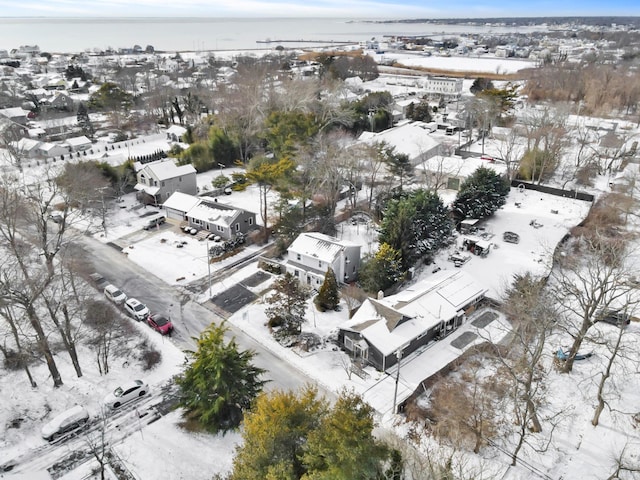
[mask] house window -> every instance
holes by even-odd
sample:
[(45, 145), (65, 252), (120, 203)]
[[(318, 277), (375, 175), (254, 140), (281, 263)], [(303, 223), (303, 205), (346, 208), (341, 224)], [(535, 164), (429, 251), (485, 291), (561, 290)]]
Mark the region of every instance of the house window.
[(217, 231), (222, 232), (224, 232), (224, 227), (217, 225), (216, 227)]
[(454, 190), (459, 190), (460, 186), (460, 180), (457, 178), (448, 178), (447, 181), (447, 189)]
[(162, 188), (163, 187), (165, 186), (165, 182), (163, 180), (161, 183)]
[(158, 182), (154, 180), (154, 186), (158, 186)]
[(249, 225), (253, 225), (253, 218), (250, 217), (249, 220)]
[(235, 226), (235, 230), (237, 233), (240, 229), (240, 224), (238, 223), (237, 222)]
[(297, 277), (299, 277), (299, 272), (300, 274), (299, 270), (295, 270), (294, 272), (294, 276)]
[(322, 268), (322, 261), (319, 261), (319, 267)]
[(297, 260), (300, 261), (301, 261), (301, 255), (299, 254), (297, 254)]
[(179, 182), (182, 182), (182, 177), (179, 177)]
[(353, 351), (354, 347), (354, 343), (352, 339), (347, 336), (345, 336), (344, 339), (344, 343), (345, 349), (350, 350), (348, 351)]

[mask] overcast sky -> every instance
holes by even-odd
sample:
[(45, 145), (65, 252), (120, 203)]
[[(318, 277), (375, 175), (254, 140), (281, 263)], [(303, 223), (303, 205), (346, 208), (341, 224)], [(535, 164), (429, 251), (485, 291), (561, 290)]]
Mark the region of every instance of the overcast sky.
[(176, 0), (172, 2), (165, 0), (0, 0), (0, 17), (47, 16), (63, 17), (74, 16), (160, 17), (165, 16), (254, 17), (306, 17), (310, 16), (327, 17), (386, 18), (392, 19), (407, 18), (529, 16), (596, 15), (640, 15), (640, 0), (534, 0), (528, 1), (516, 0), (329, 0), (288, 1), (284, 0)]

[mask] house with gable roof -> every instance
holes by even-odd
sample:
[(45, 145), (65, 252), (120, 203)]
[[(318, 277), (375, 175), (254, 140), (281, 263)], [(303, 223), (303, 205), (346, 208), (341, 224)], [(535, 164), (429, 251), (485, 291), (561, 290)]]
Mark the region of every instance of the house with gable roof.
[(387, 370), (398, 362), (398, 357), (403, 358), (432, 341), (442, 338), (457, 329), (476, 308), (477, 304), (483, 299), (487, 291), (469, 273), (457, 270), (442, 270), (398, 293), (389, 297), (376, 299), (370, 298), (366, 299), (351, 320), (339, 328), (338, 341), (342, 348), (354, 358), (371, 365), (381, 371)]
[(171, 157), (143, 164), (137, 163), (133, 166), (136, 170), (137, 183), (134, 188), (139, 192), (138, 198), (142, 203), (158, 205), (166, 201), (170, 196), (176, 192), (185, 193), (191, 195), (197, 195), (196, 170), (192, 165), (186, 165), (178, 166)]
[(239, 234), (245, 234), (256, 228), (256, 213), (225, 204), (209, 197), (197, 197), (180, 192), (175, 192), (164, 202), (163, 207), (167, 218), (183, 222), (194, 228), (216, 234), (227, 241)]
[(360, 265), (360, 254), (361, 246), (355, 243), (343, 240), (317, 232), (300, 233), (288, 249), (288, 259), (285, 265), (286, 270), (303, 283), (317, 289), (322, 285), (326, 273), (330, 267), (334, 272), (338, 283), (347, 283), (355, 281)]

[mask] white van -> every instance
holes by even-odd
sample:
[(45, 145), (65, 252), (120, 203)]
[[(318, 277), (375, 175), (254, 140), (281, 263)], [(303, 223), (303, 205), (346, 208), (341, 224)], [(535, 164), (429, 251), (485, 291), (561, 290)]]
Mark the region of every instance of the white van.
[(80, 428), (87, 424), (89, 420), (89, 414), (85, 408), (77, 404), (76, 406), (58, 415), (42, 427), (41, 433), (43, 438), (48, 441), (52, 441), (65, 434)]

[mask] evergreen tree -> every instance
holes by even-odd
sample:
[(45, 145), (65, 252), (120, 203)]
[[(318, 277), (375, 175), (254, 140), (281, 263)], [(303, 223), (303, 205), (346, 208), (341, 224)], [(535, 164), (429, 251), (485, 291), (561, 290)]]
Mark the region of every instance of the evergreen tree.
[(239, 156), (238, 148), (231, 139), (222, 129), (217, 126), (212, 126), (209, 131), (209, 145), (211, 153), (215, 162), (228, 166), (233, 165), (238, 160)]
[(382, 243), (375, 255), (364, 262), (360, 270), (359, 275), (360, 283), (364, 290), (370, 293), (376, 293), (381, 290), (384, 291), (390, 288), (403, 278), (403, 271), (400, 252), (386, 243)]
[(438, 250), (444, 247), (448, 244), (453, 232), (454, 226), (448, 210), (437, 193), (421, 189), (414, 192), (409, 198), (413, 205), (416, 212), (412, 226), (412, 232), (415, 238), (415, 248), (416, 256), (423, 257), (433, 256)]
[(270, 306), (264, 311), (269, 319), (269, 327), (282, 327), (284, 334), (295, 334), (301, 332), (301, 326), (304, 321), (307, 305), (306, 301), (307, 297), (307, 293), (296, 278), (288, 272), (274, 283), (274, 292), (271, 296), (267, 298), (267, 302)]
[(373, 438), (373, 409), (355, 394), (342, 392), (332, 408), (326, 400), (318, 398), (316, 389), (308, 386), (299, 394), (277, 391), (262, 395), (258, 398), (252, 411), (246, 415), (243, 432), (243, 444), (238, 448), (230, 480), (373, 480), (381, 477), (389, 456), (389, 450)]
[(309, 433), (303, 461), (308, 473), (302, 479), (317, 480), (329, 480), (376, 479), (381, 472), (383, 463), (388, 457), (388, 449), (377, 441), (373, 436), (374, 422), (374, 409), (364, 402), (360, 396), (354, 393), (343, 392), (329, 413), (323, 417), (318, 428)]
[(385, 162), (390, 173), (399, 179), (399, 185), (398, 189), (399, 193), (402, 193), (403, 186), (406, 178), (409, 178), (413, 176), (413, 167), (407, 154), (397, 153), (394, 151), (389, 155), (388, 155)]
[(323, 283), (320, 288), (319, 292), (315, 299), (315, 303), (319, 310), (323, 311), (336, 309), (339, 303), (339, 290), (335, 274), (332, 268), (329, 268), (326, 273)]
[(252, 365), (251, 361), (256, 354), (251, 351), (239, 351), (234, 338), (225, 343), (224, 334), (228, 330), (224, 323), (220, 325), (211, 324), (197, 339), (197, 352), (188, 352), (192, 360), (182, 376), (178, 378), (177, 382), (181, 389), (180, 404), (185, 408), (187, 417), (195, 419), (210, 431), (216, 432), (220, 431), (225, 432), (235, 428), (240, 424), (243, 414), (262, 390), (265, 381), (258, 379), (265, 371)]
[(508, 180), (491, 169), (480, 167), (463, 183), (453, 204), (453, 213), (458, 222), (466, 218), (484, 218), (490, 216), (499, 208), (504, 205), (510, 188)]
[(412, 266), (415, 255), (415, 235), (413, 229), (413, 224), (416, 213), (414, 205), (405, 197), (389, 200), (384, 211), (384, 216), (380, 226), (379, 241), (382, 244), (387, 244), (392, 248), (400, 253), (400, 260), (402, 264), (403, 271), (407, 270)]
[(80, 103), (78, 107), (77, 116), (77, 122), (85, 136), (92, 140), (95, 134), (95, 130), (88, 114), (87, 108), (84, 103)]

